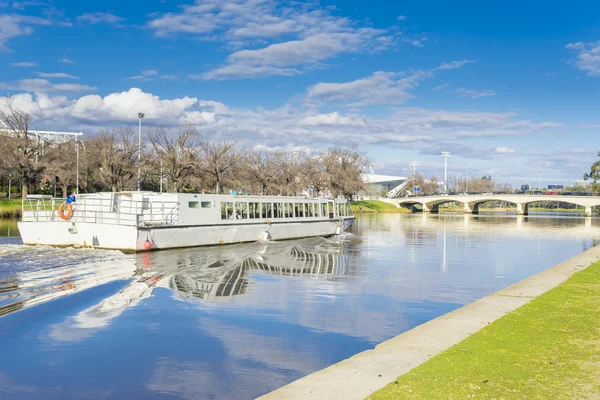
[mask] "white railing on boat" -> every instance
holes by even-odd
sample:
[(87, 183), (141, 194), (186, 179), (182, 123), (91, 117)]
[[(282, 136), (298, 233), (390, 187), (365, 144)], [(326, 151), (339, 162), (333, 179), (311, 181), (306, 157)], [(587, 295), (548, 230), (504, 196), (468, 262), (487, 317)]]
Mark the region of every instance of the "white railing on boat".
[(71, 218), (64, 220), (60, 218), (58, 209), (65, 199), (44, 195), (29, 195), (22, 203), (22, 222), (69, 222), (92, 223), (133, 226), (156, 226), (177, 225), (179, 213), (179, 202), (174, 201), (142, 200), (135, 200), (122, 196), (118, 198), (108, 198), (84, 196), (78, 198), (76, 202), (71, 204), (73, 211)]

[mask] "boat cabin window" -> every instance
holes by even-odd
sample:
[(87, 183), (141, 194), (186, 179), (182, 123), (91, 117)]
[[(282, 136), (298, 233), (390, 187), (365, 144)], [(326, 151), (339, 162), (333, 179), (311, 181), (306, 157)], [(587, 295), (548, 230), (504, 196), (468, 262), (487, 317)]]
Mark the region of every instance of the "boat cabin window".
[(189, 202), (188, 203), (188, 207), (191, 208), (200, 208), (200, 203), (196, 201), (191, 201)]
[(235, 204), (236, 214), (235, 218), (238, 219), (248, 219), (248, 203), (242, 202), (236, 202)]
[(274, 218), (283, 218), (283, 203), (274, 203), (273, 206), (273, 212)]
[(201, 201), (201, 208), (210, 208), (212, 207), (212, 203), (211, 202), (207, 202), (203, 201), (202, 203)]
[(312, 217), (313, 215), (312, 204), (308, 203), (305, 203), (305, 217)]
[(260, 203), (255, 202), (251, 202), (250, 204), (249, 202), (249, 211), (250, 219), (253, 219), (260, 218)]
[(321, 216), (323, 217), (327, 217), (327, 203), (322, 203), (321, 206)]
[(271, 203), (262, 203), (261, 213), (261, 217), (264, 218), (272, 218), (272, 210), (273, 204)]
[(225, 202), (221, 203), (221, 219), (223, 220), (227, 219), (231, 220), (234, 219), (234, 215), (233, 204), (232, 202)]
[(291, 203), (285, 203), (285, 218), (292, 218), (294, 217), (294, 213), (293, 204)]
[(303, 203), (296, 203), (294, 204), (295, 208), (295, 216), (298, 217), (304, 217)]

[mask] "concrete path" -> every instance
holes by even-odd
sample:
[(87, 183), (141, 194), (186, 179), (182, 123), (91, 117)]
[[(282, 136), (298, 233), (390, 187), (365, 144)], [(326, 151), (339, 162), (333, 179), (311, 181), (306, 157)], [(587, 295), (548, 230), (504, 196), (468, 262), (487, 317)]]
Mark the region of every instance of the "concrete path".
[(426, 323), (378, 345), (372, 350), (365, 351), (322, 370), (309, 375), (261, 397), (262, 400), (297, 399), (325, 400), (330, 399), (363, 399), (432, 357), (460, 342), (487, 325), (558, 285), (566, 280), (575, 273), (587, 267), (600, 259), (600, 245), (569, 260), (493, 294)]

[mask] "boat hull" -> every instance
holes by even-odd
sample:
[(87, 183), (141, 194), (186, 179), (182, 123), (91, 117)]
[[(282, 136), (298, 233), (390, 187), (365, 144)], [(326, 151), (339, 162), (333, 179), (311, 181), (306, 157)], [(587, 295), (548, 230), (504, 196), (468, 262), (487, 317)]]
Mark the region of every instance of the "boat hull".
[(146, 251), (145, 242), (149, 241), (151, 246), (149, 250), (154, 250), (251, 242), (263, 240), (285, 240), (317, 236), (329, 236), (341, 233), (354, 223), (354, 216), (340, 219), (314, 221), (261, 223), (248, 223), (190, 226), (141, 227), (79, 222), (74, 224), (60, 221), (52, 222), (19, 222), (19, 230), (24, 243), (30, 245), (71, 246), (91, 247), (129, 251)]

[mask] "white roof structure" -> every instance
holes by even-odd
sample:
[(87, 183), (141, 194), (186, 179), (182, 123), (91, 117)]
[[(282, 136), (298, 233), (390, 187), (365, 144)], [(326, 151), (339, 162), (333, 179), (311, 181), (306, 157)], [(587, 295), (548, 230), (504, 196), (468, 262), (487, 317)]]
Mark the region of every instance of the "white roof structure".
[(393, 182), (403, 181), (409, 178), (406, 177), (382, 175), (370, 174), (363, 174), (363, 179), (365, 183), (370, 184), (379, 184), (384, 185)]

